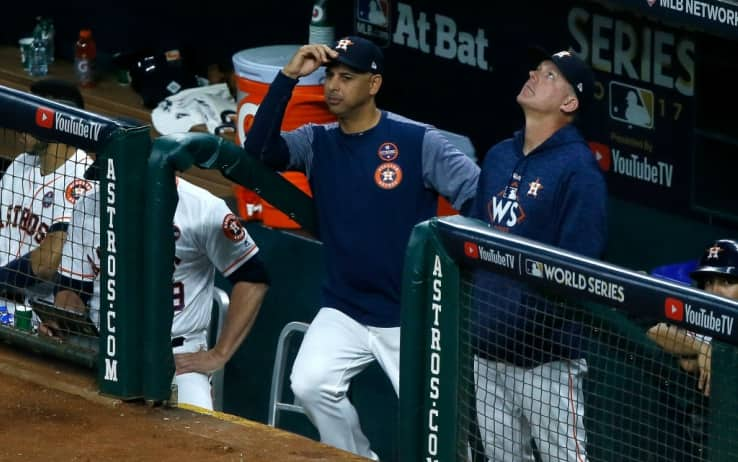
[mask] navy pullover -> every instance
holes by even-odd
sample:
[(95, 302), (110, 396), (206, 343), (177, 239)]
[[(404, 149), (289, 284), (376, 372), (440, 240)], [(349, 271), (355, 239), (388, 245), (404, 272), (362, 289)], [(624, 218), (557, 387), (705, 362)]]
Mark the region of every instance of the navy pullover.
[(480, 168), (472, 160), (453, 146), (433, 127), (383, 110), (378, 125), (362, 133), (344, 134), (337, 123), (307, 124), (293, 131), (279, 133), (286, 105), (297, 81), (279, 72), (258, 110), (244, 147), (248, 153), (259, 157), (275, 169), (299, 170), (306, 172), (316, 205), (320, 239), (323, 245), (326, 272), (321, 291), (322, 306), (338, 309), (363, 324), (381, 327), (394, 327), (400, 325), (400, 293), (405, 250), (414, 225), (435, 215), (439, 193), (448, 199), (457, 210), (474, 197)]
[[(479, 182), (479, 188), (471, 214), (494, 228), (592, 258), (600, 258), (605, 248), (607, 194), (605, 182), (592, 153), (575, 127), (566, 125), (526, 156), (523, 152), (524, 135), (522, 131), (492, 147), (485, 157)], [(480, 355), (526, 367), (558, 359), (581, 357), (582, 329), (562, 303), (524, 284), (500, 275), (475, 272), (474, 318), (473, 325)]]

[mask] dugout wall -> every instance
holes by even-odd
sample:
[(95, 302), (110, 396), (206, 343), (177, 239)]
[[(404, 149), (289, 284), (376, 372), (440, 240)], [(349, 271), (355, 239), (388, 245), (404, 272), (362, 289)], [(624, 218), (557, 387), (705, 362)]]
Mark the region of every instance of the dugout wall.
[[(545, 306), (541, 301), (554, 302), (558, 315), (579, 321), (584, 327), (582, 337), (589, 370), (584, 380), (585, 427), (587, 431), (587, 453), (590, 460), (611, 461), (735, 460), (738, 455), (738, 440), (733, 430), (738, 411), (738, 399), (735, 395), (738, 332), (733, 324), (738, 314), (738, 303), (694, 289), (491, 230), (477, 221), (456, 217), (434, 219), (416, 226), (407, 253), (403, 298), (400, 424), (406, 434), (401, 447), (401, 460), (449, 461), (454, 460), (485, 460), (481, 435), (495, 416), (477, 414), (474, 389), (484, 383), (475, 373), (472, 339), (475, 331), (473, 311), (481, 290), (471, 284), (473, 271), (500, 275), (525, 284), (535, 301), (529, 308)], [(660, 349), (645, 336), (645, 329), (661, 320), (713, 337), (712, 392), (708, 400), (697, 390), (695, 376), (680, 370), (676, 358)], [(511, 348), (524, 348), (511, 337), (508, 343)]]
[(142, 352), (139, 326), (141, 318), (142, 294), (138, 289), (142, 284), (142, 274), (138, 269), (142, 256), (142, 220), (141, 207), (145, 193), (140, 187), (145, 171), (142, 167), (150, 149), (149, 127), (133, 127), (121, 122), (5, 87), (0, 87), (0, 126), (7, 138), (19, 139), (26, 133), (50, 143), (60, 143), (96, 154), (99, 167), (99, 185), (102, 199), (100, 249), (101, 269), (101, 304), (99, 344), (82, 346), (59, 342), (8, 326), (0, 327), (0, 335), (7, 340), (33, 350), (47, 353), (96, 368), (101, 392), (126, 399), (142, 396), (139, 362)]

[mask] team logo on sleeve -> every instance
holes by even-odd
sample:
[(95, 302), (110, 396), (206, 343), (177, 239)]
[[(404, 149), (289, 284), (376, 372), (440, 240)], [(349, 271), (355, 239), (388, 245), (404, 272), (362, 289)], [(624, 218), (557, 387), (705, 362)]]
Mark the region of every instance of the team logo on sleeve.
[(378, 155), (380, 159), (387, 162), (391, 162), (397, 158), (399, 154), (399, 149), (394, 143), (386, 142), (379, 147), (378, 151)]
[(92, 189), (92, 184), (86, 180), (80, 179), (76, 179), (68, 184), (65, 189), (65, 199), (72, 204), (73, 204), (87, 192)]
[(397, 187), (402, 180), (402, 171), (399, 165), (391, 162), (380, 164), (375, 171), (374, 178), (375, 182), (380, 188), (388, 190)]
[(243, 240), (246, 234), (243, 226), (241, 223), (240, 219), (231, 213), (225, 216), (223, 222), (222, 227), (224, 235), (229, 239), (234, 241), (238, 241)]

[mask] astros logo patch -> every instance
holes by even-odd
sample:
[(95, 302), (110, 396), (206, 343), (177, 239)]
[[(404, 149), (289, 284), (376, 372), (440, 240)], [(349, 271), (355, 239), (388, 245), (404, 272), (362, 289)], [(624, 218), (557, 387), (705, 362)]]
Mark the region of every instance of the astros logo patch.
[(402, 171), (399, 165), (389, 162), (379, 165), (375, 172), (374, 176), (375, 182), (380, 188), (389, 190), (394, 188), (399, 185), (402, 180)]
[(50, 207), (53, 203), (54, 196), (54, 192), (52, 191), (48, 191), (43, 195), (42, 202), (42, 208), (46, 208)]
[(65, 187), (65, 199), (69, 202), (73, 204), (88, 191), (92, 188), (92, 184), (86, 180), (80, 179), (76, 179)]
[(719, 253), (723, 250), (721, 247), (717, 246), (713, 246), (709, 248), (707, 259), (711, 259), (715, 258), (715, 259), (719, 258)]
[(538, 178), (534, 181), (529, 183), (529, 189), (527, 193), (528, 196), (537, 197), (539, 191), (543, 189), (544, 189), (542, 184), (541, 184), (539, 179)]
[(386, 142), (381, 145), (378, 150), (378, 155), (381, 160), (389, 162), (394, 160), (398, 157), (399, 153), (399, 149), (395, 144), (390, 142)]
[(222, 226), (224, 234), (227, 238), (234, 241), (238, 241), (242, 240), (245, 236), (245, 231), (239, 219), (232, 213), (225, 216), (223, 222)]

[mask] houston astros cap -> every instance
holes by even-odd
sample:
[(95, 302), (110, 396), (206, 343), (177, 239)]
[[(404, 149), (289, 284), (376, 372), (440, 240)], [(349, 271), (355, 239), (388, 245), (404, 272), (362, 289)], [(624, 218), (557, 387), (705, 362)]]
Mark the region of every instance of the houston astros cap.
[(338, 57), (334, 59), (333, 63), (338, 62), (350, 67), (360, 72), (369, 72), (375, 74), (382, 74), (384, 67), (384, 57), (380, 48), (370, 40), (356, 36), (347, 36), (337, 40), (332, 48), (339, 53)]
[(594, 76), (590, 67), (582, 60), (572, 52), (564, 50), (552, 54), (540, 47), (534, 46), (529, 49), (531, 57), (535, 60), (536, 65), (544, 60), (550, 60), (554, 63), (561, 73), (572, 86), (579, 101), (580, 110), (584, 110), (588, 108), (592, 100), (594, 87)]

